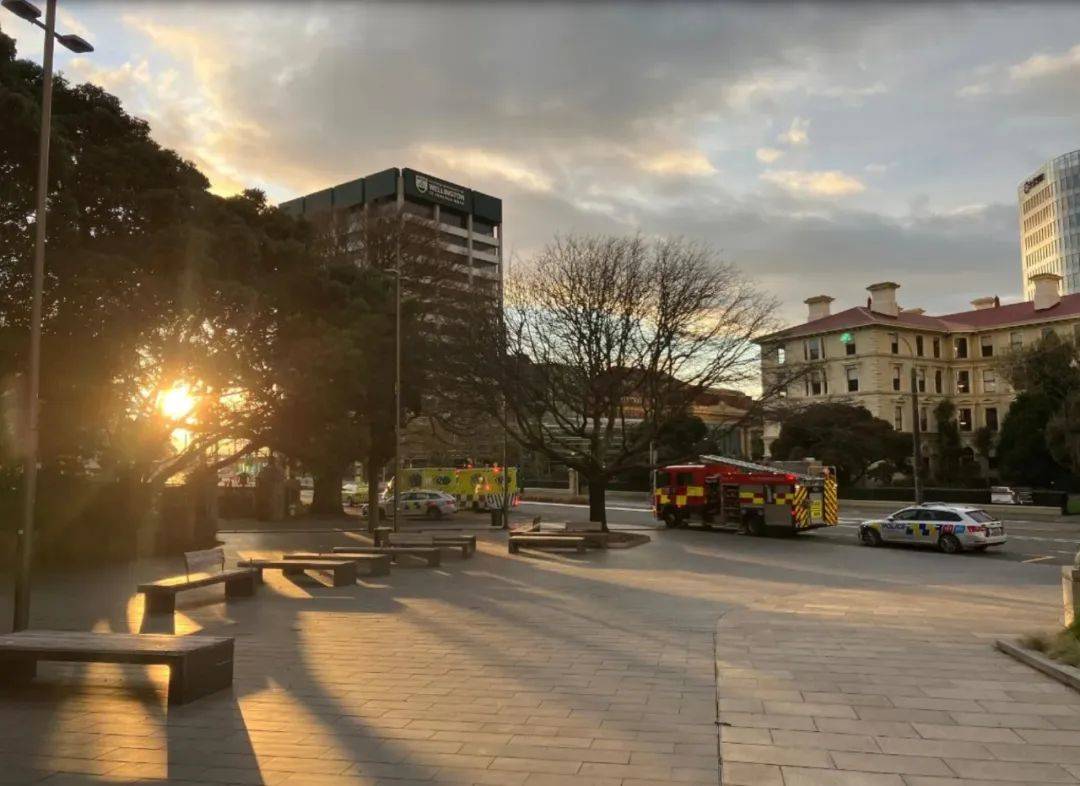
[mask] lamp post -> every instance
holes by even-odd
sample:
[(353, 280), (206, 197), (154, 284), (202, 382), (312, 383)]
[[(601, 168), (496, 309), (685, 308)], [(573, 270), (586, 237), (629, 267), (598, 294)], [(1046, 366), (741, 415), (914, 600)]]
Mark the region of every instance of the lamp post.
[(54, 39), (73, 52), (84, 53), (93, 51), (93, 46), (77, 35), (60, 35), (55, 32), (56, 0), (47, 0), (44, 24), (39, 21), (41, 10), (26, 0), (2, 0), (0, 4), (9, 11), (44, 30), (43, 77), (35, 222), (35, 253), (34, 258), (28, 381), (26, 405), (24, 484), (22, 519), (17, 534), (17, 555), (14, 600), (13, 630), (24, 630), (29, 624), (30, 595), (38, 460), (41, 336), (42, 332), (42, 308), (44, 280), (49, 152), (51, 132)]
[(400, 237), (396, 248), (397, 266), (393, 271), (395, 275), (395, 392), (394, 432), (395, 438), (393, 488), (393, 528), (395, 532), (399, 532), (399, 513), (401, 474), (401, 292), (402, 278), (400, 260)]

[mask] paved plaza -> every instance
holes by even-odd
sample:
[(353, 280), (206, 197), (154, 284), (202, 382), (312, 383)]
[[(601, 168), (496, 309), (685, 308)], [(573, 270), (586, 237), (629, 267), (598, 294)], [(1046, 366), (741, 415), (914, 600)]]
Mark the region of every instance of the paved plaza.
[[(179, 563), (161, 561), (41, 578), (35, 597), (33, 626), (84, 630), (205, 632), (236, 637), (237, 660), (234, 689), (171, 709), (165, 705), (162, 668), (43, 664), (35, 686), (0, 697), (0, 781), (17, 783), (424, 784), (730, 784), (942, 786), (994, 783), (1080, 783), (1080, 696), (992, 649), (993, 638), (1053, 625), (1060, 601), (1056, 567), (908, 551), (839, 547), (824, 538), (756, 539), (711, 532), (657, 531), (644, 547), (583, 554), (508, 556), (504, 533), (482, 533), (475, 558), (444, 557), (442, 568), (394, 568), (392, 575), (337, 589), (271, 572), (255, 598), (223, 602), (220, 586), (182, 595), (174, 618), (145, 617), (134, 585), (177, 571)], [(348, 533), (223, 533), (231, 558), (350, 542)], [(0, 611), (9, 618), (7, 594)]]

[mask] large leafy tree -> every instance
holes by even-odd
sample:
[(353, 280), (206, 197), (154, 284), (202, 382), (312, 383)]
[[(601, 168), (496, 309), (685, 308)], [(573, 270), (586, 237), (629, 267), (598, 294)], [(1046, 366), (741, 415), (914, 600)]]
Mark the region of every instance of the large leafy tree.
[(871, 465), (884, 460), (898, 466), (910, 455), (911, 446), (910, 437), (896, 432), (888, 422), (874, 416), (863, 407), (837, 403), (822, 403), (787, 413), (782, 422), (780, 435), (770, 446), (772, 457), (795, 460), (812, 457), (836, 468), (840, 484), (856, 483), (863, 478)]
[(1013, 482), (1036, 486), (1068, 487), (1076, 482), (1069, 472), (1071, 451), (1072, 415), (1076, 409), (1069, 403), (1080, 386), (1080, 348), (1074, 342), (1063, 340), (1055, 333), (1049, 333), (1033, 346), (1010, 355), (1002, 363), (1003, 374), (1018, 393), (1003, 422), (997, 449), (1002, 477)]

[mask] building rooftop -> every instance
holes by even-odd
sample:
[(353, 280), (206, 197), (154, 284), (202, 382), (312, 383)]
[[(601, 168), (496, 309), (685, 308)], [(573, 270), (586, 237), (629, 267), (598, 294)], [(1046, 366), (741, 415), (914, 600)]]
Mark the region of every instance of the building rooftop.
[(1057, 304), (1037, 310), (1033, 301), (962, 311), (935, 317), (901, 309), (896, 316), (880, 313), (864, 306), (854, 307), (779, 331), (764, 337), (760, 341), (799, 337), (872, 325), (895, 326), (941, 333), (965, 332), (1028, 323), (1035, 323), (1080, 316), (1080, 293), (1062, 296)]

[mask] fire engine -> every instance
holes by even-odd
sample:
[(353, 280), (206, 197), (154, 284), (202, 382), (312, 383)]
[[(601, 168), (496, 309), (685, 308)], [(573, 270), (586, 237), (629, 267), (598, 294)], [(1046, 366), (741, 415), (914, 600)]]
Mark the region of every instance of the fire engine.
[(771, 530), (794, 533), (838, 524), (838, 493), (835, 470), (823, 466), (819, 471), (791, 472), (781, 468), (713, 455), (700, 456), (700, 463), (666, 466), (657, 471), (657, 487), (654, 491), (654, 515), (672, 529), (697, 522), (709, 528), (731, 529), (762, 536)]

